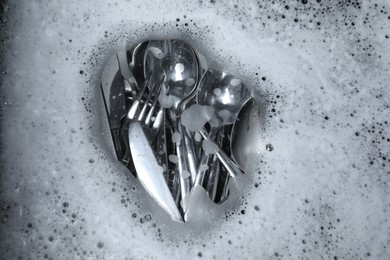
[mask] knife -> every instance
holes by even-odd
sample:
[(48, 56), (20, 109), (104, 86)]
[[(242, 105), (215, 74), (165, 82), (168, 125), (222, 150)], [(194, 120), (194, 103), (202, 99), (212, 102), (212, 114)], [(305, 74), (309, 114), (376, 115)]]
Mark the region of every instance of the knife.
[(150, 195), (171, 217), (175, 221), (184, 222), (180, 213), (177, 207), (166, 182), (163, 175), (164, 171), (162, 167), (158, 164), (157, 160), (140, 124), (137, 120), (130, 123), (128, 130), (129, 144), (131, 153), (138, 178), (145, 189)]

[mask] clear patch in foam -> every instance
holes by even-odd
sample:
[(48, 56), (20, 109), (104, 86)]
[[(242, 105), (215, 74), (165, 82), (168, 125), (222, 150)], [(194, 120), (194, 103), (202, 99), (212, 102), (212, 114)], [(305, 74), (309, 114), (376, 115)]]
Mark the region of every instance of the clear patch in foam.
[[(208, 211), (213, 210), (215, 216), (205, 223), (223, 215), (228, 203), (231, 207), (240, 200), (234, 189), (238, 190), (239, 180), (245, 179), (246, 158), (254, 149), (251, 145), (253, 136), (247, 133), (253, 124), (260, 124), (260, 121), (251, 121), (252, 106), (240, 112), (250, 98), (250, 92), (239, 79), (227, 73), (201, 67), (198, 59), (199, 53), (182, 40), (153, 40), (153, 41), (141, 43), (128, 50), (126, 55), (118, 53), (106, 66), (104, 73), (111, 70), (112, 83), (107, 82), (107, 74), (102, 82), (102, 91), (109, 122), (117, 159), (127, 166), (130, 173), (139, 178), (145, 189), (153, 198), (172, 218), (183, 222), (194, 221), (198, 213), (206, 210), (200, 206), (205, 203), (205, 194), (211, 206)], [(132, 136), (129, 130), (132, 124), (140, 124), (144, 133), (142, 138), (147, 140), (146, 147), (130, 145), (141, 136)], [(151, 163), (165, 167), (161, 177), (156, 178), (160, 172), (151, 168), (146, 173), (142, 165)], [(141, 156), (133, 156), (144, 149), (152, 151)], [(241, 160), (239, 166), (232, 153), (238, 153)], [(245, 137), (245, 143), (236, 142), (237, 137)], [(235, 127), (238, 121), (246, 127)], [(134, 66), (137, 61), (145, 67)], [(131, 83), (129, 78), (140, 80)], [(244, 145), (249, 147), (245, 149), (239, 149)], [(176, 207), (166, 206), (175, 203)], [(164, 53), (163, 57), (155, 54)], [(152, 125), (149, 118), (154, 118)], [(120, 100), (112, 98), (120, 96)], [(201, 138), (194, 137), (200, 134)]]

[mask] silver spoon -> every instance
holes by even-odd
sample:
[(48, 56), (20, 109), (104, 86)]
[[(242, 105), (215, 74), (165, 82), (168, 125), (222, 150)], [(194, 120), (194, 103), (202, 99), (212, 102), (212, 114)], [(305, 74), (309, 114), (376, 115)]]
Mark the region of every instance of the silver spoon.
[[(256, 139), (256, 134), (261, 126), (260, 122), (261, 110), (259, 106), (255, 105), (254, 99), (250, 98), (244, 105), (238, 115), (237, 119), (234, 123), (230, 132), (229, 140), (229, 144), (231, 155), (231, 157), (237, 165), (241, 170), (245, 171), (249, 156), (253, 152), (256, 147), (254, 143)], [(226, 178), (224, 183), (220, 184), (223, 188), (221, 194), (221, 202), (227, 199), (228, 185), (229, 180), (230, 179)]]
[(233, 159), (242, 170), (246, 170), (245, 169), (247, 162), (247, 158), (251, 151), (253, 147), (253, 127), (256, 125), (260, 125), (259, 118), (259, 112), (258, 107), (254, 105), (254, 100), (250, 99), (243, 107), (240, 112), (233, 126), (230, 137), (230, 146), (231, 156)]
[(194, 178), (196, 173), (195, 153), (192, 148), (190, 140), (186, 135), (180, 121), (180, 116), (186, 105), (193, 97), (196, 93), (196, 89), (200, 70), (196, 54), (190, 45), (183, 41), (179, 40), (165, 40), (161, 41), (150, 41), (145, 54), (145, 60), (144, 65), (146, 74), (150, 71), (164, 74), (165, 78), (159, 100), (161, 105), (169, 110), (168, 117), (171, 122), (174, 134), (179, 134), (181, 139), (176, 142), (176, 150), (178, 162), (177, 174), (179, 174), (182, 203), (182, 208), (184, 212), (187, 210), (186, 197), (190, 191), (192, 182), (191, 178)]
[[(251, 95), (249, 91), (241, 81), (233, 75), (214, 70), (207, 70), (203, 76), (199, 85), (197, 93), (197, 103), (200, 105), (208, 106), (214, 109), (214, 117), (209, 122), (211, 127), (208, 135), (203, 131), (199, 131), (207, 141), (216, 144), (211, 140), (215, 139), (219, 129), (224, 126), (234, 123), (241, 108), (251, 97)], [(236, 165), (224, 154), (220, 147), (217, 147), (215, 153), (226, 168), (230, 175), (233, 177), (237, 176), (240, 171)], [(197, 175), (195, 184), (199, 185), (203, 184), (206, 171), (199, 170)], [(204, 153), (204, 154), (199, 165), (208, 164), (210, 157)], [(199, 167), (200, 169), (204, 167)]]

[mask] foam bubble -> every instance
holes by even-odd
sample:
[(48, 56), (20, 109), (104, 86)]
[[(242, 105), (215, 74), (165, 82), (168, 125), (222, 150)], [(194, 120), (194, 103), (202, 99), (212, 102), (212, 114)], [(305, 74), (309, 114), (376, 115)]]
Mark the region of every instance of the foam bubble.
[(199, 104), (194, 104), (187, 109), (183, 111), (181, 118), (181, 123), (188, 129), (194, 132), (201, 130), (204, 126), (211, 118), (213, 113), (213, 109), (211, 107), (198, 105)]
[(184, 70), (185, 69), (183, 64), (181, 63), (177, 63), (175, 66), (175, 72), (178, 73), (182, 73)]
[(202, 147), (205, 152), (207, 155), (211, 154), (215, 154), (215, 153), (218, 149), (218, 147), (213, 141), (209, 140), (204, 140), (202, 143)]

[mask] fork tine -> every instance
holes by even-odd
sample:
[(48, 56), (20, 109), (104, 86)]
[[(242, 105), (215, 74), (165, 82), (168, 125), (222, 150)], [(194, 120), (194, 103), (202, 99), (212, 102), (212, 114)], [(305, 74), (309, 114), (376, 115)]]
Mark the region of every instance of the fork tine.
[(144, 106), (142, 108), (140, 113), (137, 118), (138, 121), (143, 121), (143, 119), (146, 113), (146, 111), (152, 98), (155, 87), (157, 83), (156, 83), (155, 79), (153, 79), (152, 86), (148, 88), (150, 90), (144, 102)]
[[(153, 103), (145, 120), (145, 124), (148, 126), (152, 118), (154, 112), (157, 105), (158, 99), (159, 94), (162, 87), (162, 85), (165, 79), (165, 74), (164, 77), (158, 82), (156, 91), (152, 91), (155, 97)], [(158, 115), (160, 112), (159, 110)], [(156, 117), (157, 119), (157, 116)]]
[(161, 86), (162, 82), (159, 78), (158, 74), (152, 74), (152, 76), (150, 76), (151, 79), (148, 84), (148, 89), (149, 91), (143, 106), (140, 113), (137, 118), (138, 121), (142, 122), (142, 124), (147, 124), (145, 119), (144, 121), (144, 116), (146, 115), (148, 107), (152, 100), (153, 100), (153, 105), (152, 103), (151, 108), (148, 114), (152, 113), (157, 102), (156, 94), (160, 91)]
[(127, 118), (132, 119), (134, 119), (137, 113), (139, 105), (140, 105), (142, 97), (144, 94), (149, 85), (150, 80), (150, 76), (146, 78), (146, 79), (141, 87), (140, 91), (139, 91), (134, 99), (132, 104), (127, 115)]
[(153, 104), (152, 104), (147, 116), (145, 120), (145, 124), (148, 125), (149, 125), (150, 122), (152, 118), (154, 111), (156, 107), (158, 99), (157, 101), (156, 97), (155, 100), (153, 102)]
[(163, 117), (164, 113), (164, 109), (162, 106), (157, 113), (157, 114), (154, 121), (152, 126), (154, 129), (158, 129), (162, 123), (163, 121), (164, 115)]

